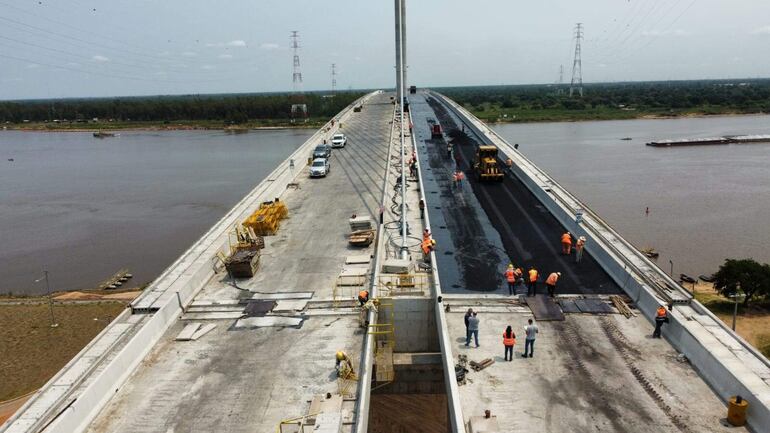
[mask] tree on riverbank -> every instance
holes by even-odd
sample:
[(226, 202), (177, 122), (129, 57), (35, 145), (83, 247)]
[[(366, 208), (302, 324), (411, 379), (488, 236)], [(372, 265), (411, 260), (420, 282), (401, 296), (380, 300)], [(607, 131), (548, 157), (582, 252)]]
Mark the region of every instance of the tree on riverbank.
[(743, 306), (748, 306), (752, 299), (770, 295), (770, 265), (766, 264), (761, 264), (752, 259), (727, 259), (725, 262), (714, 275), (714, 287), (722, 296), (731, 297), (740, 291), (744, 292), (746, 296), (743, 302)]

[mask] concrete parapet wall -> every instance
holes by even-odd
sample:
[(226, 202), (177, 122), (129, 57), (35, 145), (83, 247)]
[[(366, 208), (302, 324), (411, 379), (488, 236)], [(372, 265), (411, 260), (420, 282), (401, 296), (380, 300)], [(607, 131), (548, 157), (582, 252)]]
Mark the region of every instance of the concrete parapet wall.
[[(75, 433), (84, 431), (92, 420), (135, 370), (139, 364), (183, 311), (182, 305), (187, 305), (204, 285), (215, 275), (216, 253), (220, 251), (229, 253), (228, 231), (255, 211), (261, 202), (280, 197), (288, 185), (300, 174), (315, 145), (335, 132), (338, 125), (351, 115), (353, 107), (365, 102), (378, 92), (373, 92), (352, 103), (336, 117), (334, 127), (329, 122), (294, 152), (157, 278), (131, 305), (135, 312), (152, 312), (149, 319), (130, 322), (135, 328), (118, 351), (105, 356), (105, 363), (94, 369), (83, 369), (84, 356), (92, 344), (100, 344), (100, 339), (110, 334), (110, 329), (116, 326), (126, 326), (127, 314), (121, 315), (84, 349), (32, 399), (26, 403), (0, 431), (6, 433), (23, 433), (44, 431), (55, 433)], [(56, 386), (55, 381), (66, 373), (83, 371), (67, 390)]]
[[(664, 336), (674, 348), (685, 355), (701, 376), (724, 401), (735, 395), (741, 395), (749, 401), (748, 422), (756, 431), (770, 431), (770, 362), (697, 301), (691, 300), (688, 293), (667, 275), (643, 256), (596, 215), (479, 120), (460, 106), (442, 95), (431, 92), (439, 99), (481, 139), (487, 143), (497, 145), (504, 157), (514, 161), (511, 171), (557, 219), (568, 231), (587, 238), (586, 250), (624, 290), (648, 320), (652, 323), (657, 308), (671, 300), (685, 302), (675, 305), (670, 315), (670, 322), (664, 328)], [(650, 278), (663, 282), (666, 288), (653, 289), (646, 283)], [(579, 208), (587, 211), (582, 223), (577, 224), (575, 212)]]
[(416, 297), (397, 297), (392, 299), (394, 307), (394, 322), (396, 346), (395, 352), (438, 352), (440, 347), (436, 330), (435, 314), (434, 310), (435, 302), (434, 298)]

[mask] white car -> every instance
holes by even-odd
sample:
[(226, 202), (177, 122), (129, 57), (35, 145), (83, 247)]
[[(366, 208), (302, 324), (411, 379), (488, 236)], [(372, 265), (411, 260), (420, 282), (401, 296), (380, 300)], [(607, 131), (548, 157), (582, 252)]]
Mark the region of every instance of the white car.
[(310, 177), (324, 177), (328, 174), (330, 170), (330, 166), (328, 158), (316, 158), (312, 163), (310, 167)]
[(336, 134), (332, 136), (331, 142), (331, 146), (334, 148), (344, 148), (346, 144), (347, 140), (347, 139), (345, 135), (340, 133), (341, 134)]

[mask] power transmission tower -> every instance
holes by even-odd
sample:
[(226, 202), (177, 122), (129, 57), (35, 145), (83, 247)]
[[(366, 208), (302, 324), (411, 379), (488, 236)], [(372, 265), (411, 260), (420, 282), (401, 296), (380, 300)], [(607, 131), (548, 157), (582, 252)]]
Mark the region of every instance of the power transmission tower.
[(583, 37), (583, 32), (582, 23), (577, 23), (575, 33), (575, 50), (570, 91), (569, 95), (572, 96), (576, 87), (581, 97), (583, 96), (582, 62), (581, 57), (581, 41)]
[(298, 31), (292, 31), (290, 36), (291, 40), (291, 47), (293, 50), (293, 101), (291, 108), (292, 124), (300, 113), (306, 123), (308, 116), (307, 106), (304, 102), (304, 97), (302, 89), (302, 74), (300, 68), (299, 47), (300, 49)]
[(337, 83), (336, 78), (337, 73), (336, 72), (336, 64), (332, 63), (331, 67), (331, 71), (332, 83), (331, 81), (332, 87), (332, 95), (336, 95), (336, 87)]
[(563, 92), (563, 76), (564, 70), (563, 65), (560, 65), (559, 72), (559, 77), (557, 82), (556, 83), (556, 94), (560, 96)]

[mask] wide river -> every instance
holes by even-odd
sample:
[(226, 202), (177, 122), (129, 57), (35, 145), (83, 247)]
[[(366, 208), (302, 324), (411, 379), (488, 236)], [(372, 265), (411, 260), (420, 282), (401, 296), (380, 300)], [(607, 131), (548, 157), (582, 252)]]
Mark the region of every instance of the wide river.
[(49, 271), (52, 290), (92, 288), (122, 268), (129, 268), (137, 285), (151, 281), (315, 131), (309, 130), (263, 130), (238, 135), (217, 131), (125, 132), (114, 138), (98, 139), (87, 133), (44, 133), (0, 131), (0, 292), (40, 293), (45, 291), (44, 282), (34, 283), (45, 269)]
[(623, 236), (639, 248), (652, 247), (659, 251), (658, 265), (668, 273), (673, 262), (674, 274), (685, 273), (694, 277), (716, 271), (725, 258), (749, 258), (770, 263), (770, 143), (660, 148), (645, 146), (646, 142), (659, 139), (749, 134), (770, 134), (770, 115), (675, 119), (494, 125), (494, 129), (510, 143), (518, 143), (520, 151), (596, 212)]
[[(53, 290), (91, 288), (123, 267), (131, 270), (138, 285), (154, 278), (314, 132), (307, 130), (273, 130), (234, 135), (216, 131), (126, 132), (115, 138), (95, 139), (88, 133), (0, 132), (0, 292), (41, 293), (46, 287), (33, 281), (49, 270)], [(652, 139), (770, 133), (770, 116), (497, 125), (495, 129), (511, 143), (519, 143), (521, 151), (599, 214), (620, 233), (639, 247), (654, 247), (662, 254), (657, 263), (668, 272), (671, 259), (675, 273), (712, 273), (726, 257), (751, 257), (764, 262), (770, 261), (770, 144), (653, 148), (643, 145)]]

